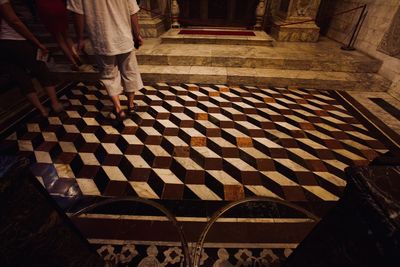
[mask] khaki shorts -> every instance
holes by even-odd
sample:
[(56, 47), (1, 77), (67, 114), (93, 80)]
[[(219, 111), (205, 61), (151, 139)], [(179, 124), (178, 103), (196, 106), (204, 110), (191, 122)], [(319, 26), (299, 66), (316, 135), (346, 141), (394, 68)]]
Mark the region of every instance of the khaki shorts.
[(109, 96), (114, 96), (119, 95), (123, 92), (128, 93), (133, 93), (143, 88), (143, 84), (139, 70), (137, 60), (134, 51), (128, 53), (116, 55), (114, 56), (98, 55), (97, 59), (101, 73), (101, 81), (104, 85), (108, 92)]

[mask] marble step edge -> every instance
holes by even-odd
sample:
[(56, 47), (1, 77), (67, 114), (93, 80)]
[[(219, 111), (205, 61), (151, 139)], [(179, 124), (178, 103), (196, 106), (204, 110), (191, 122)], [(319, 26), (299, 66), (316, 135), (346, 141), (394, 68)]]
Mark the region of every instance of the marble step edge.
[[(258, 68), (237, 68), (190, 66), (168, 66), (146, 65), (140, 65), (139, 68), (144, 81), (150, 83), (166, 82), (173, 83), (190, 83), (213, 84), (247, 85), (266, 86), (276, 86), (280, 87), (293, 86), (315, 89), (333, 90), (374, 91), (378, 91), (385, 92), (390, 88), (391, 82), (387, 79), (377, 74), (369, 73), (355, 73), (337, 72), (315, 71), (293, 70), (262, 69)], [(70, 71), (69, 67), (64, 65), (56, 65), (51, 69), (59, 78), (78, 81), (93, 80), (99, 79), (99, 73), (95, 72), (76, 72)]]
[[(174, 55), (159, 55), (149, 54), (145, 52), (137, 52), (137, 58), (139, 65), (154, 65), (177, 66), (197, 66), (220, 67), (237, 67), (239, 66), (245, 68), (263, 68), (287, 70), (304, 70), (319, 71), (363, 73), (377, 73), (379, 70), (382, 63), (378, 60), (374, 59), (367, 59), (355, 61), (344, 61), (340, 59), (309, 59), (262, 57), (235, 57), (235, 55), (229, 56), (196, 56)], [(57, 63), (66, 63), (68, 62), (64, 55), (58, 51), (52, 54)], [(88, 62), (97, 63), (93, 55), (86, 58)]]
[(191, 36), (185, 35), (185, 38), (181, 38), (161, 37), (161, 42), (165, 44), (206, 44), (229, 45), (242, 45), (265, 46), (274, 46), (274, 40), (257, 38), (258, 39), (247, 39), (243, 38), (243, 39), (225, 36), (220, 36), (216, 37), (203, 35), (199, 36)]

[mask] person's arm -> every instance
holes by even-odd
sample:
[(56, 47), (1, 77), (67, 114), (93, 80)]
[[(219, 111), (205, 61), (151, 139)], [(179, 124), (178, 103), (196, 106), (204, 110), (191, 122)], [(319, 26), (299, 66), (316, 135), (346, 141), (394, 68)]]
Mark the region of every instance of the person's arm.
[(84, 19), (84, 15), (76, 13), (74, 13), (75, 23), (74, 23), (77, 36), (78, 48), (81, 51), (85, 50), (84, 49), (84, 24), (85, 26)]
[(0, 17), (2, 17), (8, 24), (11, 27), (22, 36), (33, 43), (34, 44), (40, 49), (44, 52), (47, 53), (48, 51), (46, 47), (42, 44), (40, 42), (31, 32), (24, 24), (15, 13), (10, 3), (7, 3), (0, 5)]
[(83, 5), (82, 0), (68, 0), (67, 3), (67, 10), (68, 10), (73, 13), (74, 17), (74, 25), (77, 37), (78, 49), (81, 51), (85, 50), (84, 49), (84, 32), (85, 20), (84, 9)]
[(140, 25), (139, 25), (137, 13), (136, 13), (132, 15), (131, 16), (131, 22), (133, 33), (134, 41), (139, 43), (140, 46), (143, 45), (144, 40), (140, 34)]

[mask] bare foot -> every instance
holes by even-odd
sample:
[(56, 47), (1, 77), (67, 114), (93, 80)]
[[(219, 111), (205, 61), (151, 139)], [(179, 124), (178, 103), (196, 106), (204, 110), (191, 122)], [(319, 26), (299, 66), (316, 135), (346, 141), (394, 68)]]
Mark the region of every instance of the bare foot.
[(53, 105), (52, 104), (52, 109), (57, 113), (64, 111), (64, 107), (62, 103), (58, 102), (57, 104)]
[(47, 118), (49, 115), (49, 109), (47, 108), (42, 108), (44, 109), (40, 110), (40, 112), (42, 116), (43, 117)]

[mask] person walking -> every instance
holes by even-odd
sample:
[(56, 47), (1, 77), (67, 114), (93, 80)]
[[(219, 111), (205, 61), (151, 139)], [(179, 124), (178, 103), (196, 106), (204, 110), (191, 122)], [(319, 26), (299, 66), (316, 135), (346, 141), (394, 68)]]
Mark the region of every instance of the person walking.
[[(28, 99), (40, 112), (42, 116), (47, 117), (50, 111), (42, 105), (39, 99), (31, 79), (31, 75), (36, 77), (45, 89), (49, 97), (53, 109), (57, 112), (63, 111), (63, 106), (58, 100), (55, 89), (55, 83), (45, 63), (36, 59), (38, 51), (42, 54), (47, 54), (48, 50), (30, 31), (19, 18), (16, 14), (9, 0), (0, 0), (0, 72), (5, 73), (9, 73), (13, 81), (16, 82), (21, 91)], [(30, 75), (26, 72), (30, 70)]]
[(136, 0), (68, 0), (67, 9), (75, 13), (75, 20), (78, 38), (78, 46), (80, 50), (84, 49), (84, 25), (86, 25), (86, 30), (97, 58), (101, 75), (101, 81), (104, 85), (114, 105), (114, 112), (118, 120), (122, 120), (126, 118), (126, 114), (121, 105), (119, 96), (123, 91), (127, 95), (128, 101), (128, 112), (131, 113), (135, 110), (134, 101), (135, 92), (143, 88), (143, 84), (139, 70), (134, 49), (134, 42), (138, 46), (143, 45), (143, 39), (140, 34), (140, 29), (137, 14), (140, 9)]
[(36, 6), (39, 17), (41, 21), (49, 32), (53, 35), (58, 45), (61, 49), (72, 65), (71, 69), (76, 71), (80, 70), (82, 63), (78, 53), (74, 48), (74, 44), (68, 35), (68, 17), (65, 0), (36, 0)]

